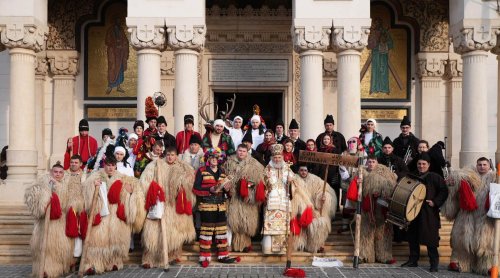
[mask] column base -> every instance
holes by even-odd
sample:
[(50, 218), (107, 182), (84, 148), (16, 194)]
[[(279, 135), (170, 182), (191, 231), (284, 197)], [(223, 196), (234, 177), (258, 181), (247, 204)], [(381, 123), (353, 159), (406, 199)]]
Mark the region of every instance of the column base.
[(29, 180), (34, 181), (36, 177), (37, 171), (37, 166), (38, 156), (36, 150), (15, 150), (7, 149), (7, 159), (8, 173), (7, 180), (19, 181), (20, 180)]
[(25, 191), (35, 180), (5, 180), (0, 182), (0, 206), (8, 205), (17, 206), (24, 204), (24, 195)]
[(460, 151), (460, 168), (472, 165), (475, 165), (478, 158), (483, 157), (490, 158), (488, 152), (486, 151)]

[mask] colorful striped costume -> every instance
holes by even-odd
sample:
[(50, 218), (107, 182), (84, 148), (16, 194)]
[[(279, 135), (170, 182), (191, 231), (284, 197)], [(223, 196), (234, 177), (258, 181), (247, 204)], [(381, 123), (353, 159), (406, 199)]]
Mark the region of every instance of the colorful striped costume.
[(210, 261), (211, 257), (211, 247), (213, 238), (215, 235), (217, 250), (217, 255), (219, 260), (227, 258), (229, 254), (228, 248), (227, 235), (226, 200), (226, 192), (214, 193), (210, 192), (210, 188), (222, 183), (225, 180), (226, 176), (220, 168), (215, 173), (208, 167), (201, 167), (198, 171), (196, 175), (193, 191), (199, 198), (199, 204), (198, 208), (201, 214), (201, 228), (199, 241), (200, 247), (200, 262), (206, 261)]

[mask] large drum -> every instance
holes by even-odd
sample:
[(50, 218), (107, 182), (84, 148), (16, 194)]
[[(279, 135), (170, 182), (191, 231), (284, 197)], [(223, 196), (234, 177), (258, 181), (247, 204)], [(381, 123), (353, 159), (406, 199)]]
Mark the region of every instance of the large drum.
[(417, 180), (409, 177), (404, 177), (396, 186), (393, 192), (389, 206), (389, 210), (387, 216), (387, 221), (403, 229), (407, 229), (410, 222), (415, 219), (420, 211), (426, 195), (426, 186)]

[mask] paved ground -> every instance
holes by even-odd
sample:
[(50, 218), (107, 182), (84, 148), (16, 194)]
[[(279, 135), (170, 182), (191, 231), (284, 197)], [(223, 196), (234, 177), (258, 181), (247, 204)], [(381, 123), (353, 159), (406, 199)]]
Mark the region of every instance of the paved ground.
[[(217, 265), (204, 269), (200, 267), (183, 265), (172, 267), (168, 273), (158, 269), (145, 270), (137, 266), (127, 266), (125, 269), (96, 277), (106, 277), (127, 278), (135, 277), (140, 278), (153, 277), (164, 278), (177, 277), (230, 278), (230, 277), (241, 278), (274, 277), (282, 277), (283, 266), (269, 265), (265, 266), (259, 265)], [(444, 266), (441, 266), (438, 273), (428, 273), (428, 267), (423, 266), (416, 268), (404, 268), (382, 265), (362, 265), (360, 269), (356, 270), (350, 267), (334, 268), (323, 268), (307, 266), (300, 267), (306, 271), (307, 277), (340, 277), (345, 278), (352, 277), (383, 278), (396, 277), (415, 278), (419, 277), (426, 278), (437, 278), (472, 277), (476, 278), (481, 276), (470, 274), (449, 272), (445, 270)], [(31, 274), (31, 266), (0, 266), (0, 277), (4, 278), (27, 277)], [(66, 277), (76, 277), (76, 275), (70, 275)]]

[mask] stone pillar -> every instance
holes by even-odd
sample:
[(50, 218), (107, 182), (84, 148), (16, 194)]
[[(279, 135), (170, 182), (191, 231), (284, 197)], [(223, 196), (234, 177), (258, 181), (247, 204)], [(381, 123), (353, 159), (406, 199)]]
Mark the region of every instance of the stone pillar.
[(194, 127), (198, 126), (198, 53), (203, 49), (205, 40), (206, 30), (205, 25), (173, 25), (167, 27), (168, 41), (169, 46), (175, 50), (174, 54), (175, 58), (175, 72), (174, 109), (174, 127), (175, 133), (182, 130), (184, 126), (183, 116), (190, 113), (194, 118)]
[(454, 168), (458, 168), (459, 162), (459, 155), (461, 143), (461, 121), (462, 113), (461, 109), (462, 105), (462, 61), (459, 54), (449, 53), (449, 58), (446, 62), (445, 73), (444, 77), (446, 81), (447, 105), (447, 123), (448, 127), (447, 132), (448, 141), (447, 150), (447, 159)]
[(499, 30), (493, 30), (488, 26), (477, 26), (461, 28), (453, 33), (453, 41), (455, 52), (461, 54), (463, 62), (462, 101), (462, 138), (460, 156), (460, 167), (468, 165), (475, 164), (477, 158), (483, 156), (488, 157), (488, 115), (487, 80), (486, 82), (487, 69), (486, 64), (488, 53), (496, 44), (496, 38)]
[(301, 26), (296, 24), (294, 27), (293, 38), (295, 51), (300, 53), (300, 110), (300, 124), (301, 132), (300, 137), (306, 140), (310, 138), (316, 138), (318, 134), (324, 130), (323, 123), (324, 116), (323, 109), (323, 51), (328, 48), (330, 41), (331, 26), (312, 25), (305, 25)]
[(444, 141), (444, 135), (443, 129), (444, 121), (442, 114), (444, 110), (444, 105), (441, 101), (442, 94), (444, 91), (444, 85), (443, 76), (445, 72), (445, 61), (448, 57), (448, 53), (417, 53), (417, 73), (420, 91), (416, 93), (420, 95), (420, 107), (421, 111), (417, 114), (421, 117), (416, 119), (421, 127), (420, 132), (420, 138), (428, 141), (431, 146), (438, 141)]
[(497, 123), (497, 128), (496, 132), (497, 136), (496, 135), (497, 145), (495, 155), (495, 162), (493, 162), (497, 164), (500, 163), (500, 115), (498, 112), (500, 109), (500, 55), (500, 42), (497, 42), (497, 45), (492, 49), (492, 53), (496, 54), (497, 56), (497, 65), (498, 69), (497, 76), (497, 111), (496, 115)]
[(52, 129), (55, 134), (52, 139), (52, 148), (49, 164), (52, 165), (59, 161), (63, 164), (68, 139), (73, 137), (78, 128), (75, 125), (74, 111), (75, 85), (75, 77), (78, 73), (79, 55), (77, 51), (71, 50), (48, 50), (47, 55), (50, 71), (53, 75), (53, 116)]
[(342, 133), (346, 138), (359, 135), (359, 131), (361, 120), (361, 102), (360, 73), (361, 75), (360, 61), (361, 51), (366, 47), (371, 23), (371, 19), (349, 20), (334, 20), (332, 39), (333, 48), (337, 55), (338, 114), (338, 119), (336, 123), (336, 129)]
[[(168, 123), (174, 123), (174, 118), (173, 113), (174, 109), (173, 104), (173, 94), (175, 83), (175, 62), (174, 55), (173, 51), (163, 51), (161, 61), (161, 91), (165, 94), (167, 103), (160, 111), (160, 114), (164, 116)], [(174, 124), (166, 126), (169, 133), (174, 134)]]
[(46, 77), (48, 69), (48, 65), (45, 52), (40, 52), (37, 56), (35, 71), (35, 100), (36, 104), (35, 109), (35, 118), (36, 116), (35, 124), (36, 144), (36, 148), (38, 152), (38, 164), (37, 169), (38, 174), (45, 172), (47, 168), (47, 154), (45, 151), (44, 142), (45, 144), (45, 123), (44, 119), (45, 107), (44, 102), (45, 96), (45, 85)]
[[(26, 184), (35, 179), (37, 171), (38, 157), (36, 147), (35, 124), (36, 120), (35, 85), (35, 77), (36, 53), (44, 49), (47, 30), (45, 27), (32, 24), (14, 23), (12, 24), (7, 24), (1, 28), (1, 43), (9, 49), (10, 57), (10, 92), (9, 127), (9, 148), (7, 152), (8, 177), (7, 186), (18, 181)], [(3, 197), (16, 199), (20, 196), (4, 196)]]
[(133, 19), (127, 18), (127, 25), (129, 26), (130, 40), (131, 45), (137, 50), (138, 78), (137, 83), (137, 119), (145, 120), (145, 99), (149, 96), (153, 96), (154, 93), (161, 91), (161, 76), (160, 67), (161, 51), (165, 46), (164, 26), (157, 23), (156, 20), (139, 22)]

